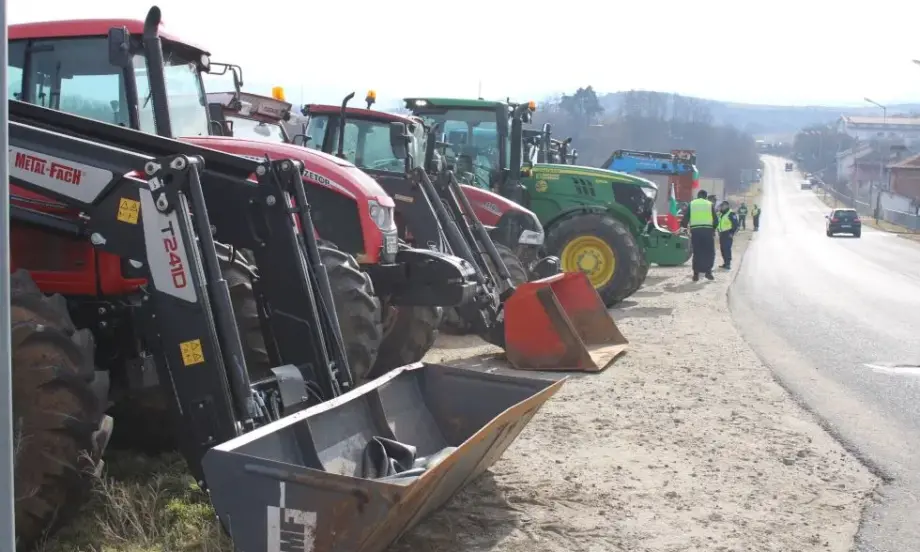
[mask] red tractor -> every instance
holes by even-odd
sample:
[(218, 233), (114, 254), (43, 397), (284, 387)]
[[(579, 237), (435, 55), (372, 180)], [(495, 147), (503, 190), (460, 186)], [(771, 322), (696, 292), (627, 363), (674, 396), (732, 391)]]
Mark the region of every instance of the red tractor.
[[(558, 272), (558, 260), (554, 258), (540, 258), (538, 254), (544, 238), (543, 227), (534, 213), (499, 194), (477, 187), (459, 183), (457, 195), (435, 185), (433, 197), (439, 197), (445, 208), (442, 216), (440, 206), (419, 196), (418, 190), (421, 184), (406, 177), (416, 168), (422, 167), (431, 174), (431, 166), (425, 166), (426, 150), (432, 137), (420, 119), (370, 109), (376, 100), (376, 92), (369, 91), (365, 99), (367, 109), (347, 107), (352, 94), (345, 98), (341, 106), (314, 104), (303, 105), (302, 113), (308, 119), (301, 124), (303, 134), (299, 137), (306, 145), (351, 161), (374, 177), (396, 201), (396, 220), (400, 238), (415, 246), (450, 252), (466, 258), (465, 250), (473, 254), (469, 257), (474, 264), (478, 257), (488, 257), (488, 250), (493, 247), (508, 271), (512, 283), (518, 285), (533, 277), (542, 278)], [(384, 146), (384, 140), (389, 140), (390, 126), (403, 125), (408, 133), (409, 145), (408, 159), (397, 159)], [(475, 332), (475, 324), (470, 316), (462, 316), (458, 309), (449, 309), (445, 315), (444, 328), (455, 333)], [(481, 268), (483, 272), (498, 270), (493, 262)], [(477, 227), (484, 227), (489, 237), (475, 235)], [(471, 220), (464, 220), (466, 207), (474, 214)]]
[[(10, 27), (10, 80), (16, 99), (9, 102), (11, 209), (11, 328), (15, 470), (17, 546), (31, 547), (80, 508), (110, 438), (113, 434), (112, 414), (120, 425), (133, 415), (148, 422), (139, 440), (168, 428), (238, 550), (380, 551), (493, 463), (561, 383), (418, 363), (359, 386), (349, 365), (330, 282), (336, 273), (318, 246), (301, 155), (255, 160), (171, 138), (174, 129), (211, 146), (200, 74), (208, 65), (207, 55), (198, 48), (159, 35), (160, 11), (153, 7), (145, 22), (121, 20), (34, 24)], [(310, 171), (350, 189), (376, 190), (351, 164), (309, 153)], [(238, 318), (250, 309), (258, 325), (260, 350), (254, 350)], [(138, 398), (155, 393), (167, 407), (162, 415), (145, 413)], [(266, 150), (260, 143), (250, 148), (251, 157)], [(248, 250), (257, 268), (237, 253)], [(240, 302), (237, 291), (252, 286)], [(378, 206), (392, 205), (381, 194)]]
[[(142, 57), (123, 54), (120, 58), (108, 50), (106, 38), (111, 27), (124, 27), (137, 43), (143, 33), (143, 22), (131, 20), (86, 20), (22, 24), (10, 26), (10, 80), (19, 90), (14, 92), (15, 99), (154, 134), (173, 136), (192, 144), (256, 159), (292, 158), (304, 163), (304, 178), (325, 265), (331, 274), (333, 293), (353, 372), (359, 380), (369, 379), (403, 363), (401, 359), (419, 360), (427, 349), (391, 328), (385, 338), (379, 297), (385, 296), (391, 304), (427, 307), (437, 313), (441, 312), (433, 304), (463, 300), (471, 295), (470, 269), (451, 256), (399, 247), (393, 201), (376, 181), (347, 161), (289, 144), (214, 136), (201, 75), (209, 71), (225, 71), (232, 66), (212, 63), (206, 50), (161, 31), (166, 75), (164, 91), (155, 91)], [(265, 345), (257, 338), (258, 314), (252, 307), (251, 286), (232, 266), (232, 258), (251, 263), (251, 253), (227, 250), (224, 259), (237, 307), (238, 324), (243, 328), (249, 360), (266, 362)], [(42, 248), (25, 252), (18, 246), (13, 255), (24, 255), (22, 265), (34, 270), (35, 282), (46, 292), (91, 292), (98, 288), (52, 272), (45, 274)], [(158, 92), (165, 96), (173, 128), (161, 128), (157, 106), (148, 99)], [(123, 283), (126, 289), (140, 282)]]

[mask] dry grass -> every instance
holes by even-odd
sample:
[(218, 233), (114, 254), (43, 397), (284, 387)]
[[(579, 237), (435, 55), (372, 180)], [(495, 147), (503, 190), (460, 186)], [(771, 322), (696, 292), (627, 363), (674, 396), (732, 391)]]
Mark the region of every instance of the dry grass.
[(96, 481), (92, 498), (78, 518), (54, 537), (38, 548), (39, 552), (157, 552), (166, 550), (172, 552), (224, 552), (233, 550), (230, 541), (223, 533), (205, 492), (200, 489), (188, 473), (185, 462), (177, 454), (153, 458), (124, 453), (119, 453), (107, 458), (108, 468), (102, 477)]

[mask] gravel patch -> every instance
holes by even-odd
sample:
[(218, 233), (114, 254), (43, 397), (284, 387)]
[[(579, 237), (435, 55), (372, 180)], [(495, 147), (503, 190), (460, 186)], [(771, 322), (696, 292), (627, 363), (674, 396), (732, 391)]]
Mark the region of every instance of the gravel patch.
[[(732, 274), (718, 271), (715, 282), (690, 282), (688, 267), (651, 269), (647, 286), (612, 313), (631, 344), (628, 353), (604, 373), (572, 377), (540, 412), (496, 465), (393, 547), (396, 552), (483, 551), (510, 552), (635, 551), (850, 551), (863, 508), (879, 483), (780, 388), (735, 330), (725, 298)], [(449, 361), (496, 351), (475, 338), (443, 336), (426, 360)], [(750, 235), (741, 233), (735, 243), (736, 258), (740, 259)]]

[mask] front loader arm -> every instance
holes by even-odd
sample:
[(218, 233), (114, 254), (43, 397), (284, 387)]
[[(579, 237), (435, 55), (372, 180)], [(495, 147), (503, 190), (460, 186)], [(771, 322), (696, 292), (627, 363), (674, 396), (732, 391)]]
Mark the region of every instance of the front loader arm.
[[(83, 230), (95, 247), (130, 260), (149, 281), (136, 310), (138, 323), (156, 363), (158, 378), (172, 402), (179, 426), (189, 430), (178, 435), (180, 447), (196, 477), (201, 481), (200, 462), (206, 450), (274, 417), (265, 395), (253, 392), (246, 369), (239, 333), (235, 326), (228, 288), (220, 272), (210, 213), (243, 215), (232, 222), (224, 220), (215, 235), (233, 247), (252, 248), (265, 272), (260, 304), (270, 315), (263, 333), (267, 343), (276, 343), (281, 362), (300, 372), (300, 395), (305, 395), (304, 380), (315, 382), (321, 401), (340, 394), (336, 370), (348, 372), (339, 337), (328, 331), (338, 332), (331, 304), (317, 299), (325, 294), (320, 277), (316, 278), (312, 227), (302, 188), (301, 164), (288, 160), (261, 163), (244, 159), (219, 159), (206, 169), (212, 150), (197, 148), (202, 155), (149, 155), (136, 150), (164, 151), (171, 142), (177, 150), (188, 150), (188, 145), (105, 124), (83, 125), (89, 120), (29, 105), (31, 120), (42, 119), (42, 128), (18, 117), (20, 102), (10, 101), (10, 150), (12, 183), (82, 211)], [(125, 135), (135, 151), (115, 147), (116, 135)], [(213, 203), (219, 195), (223, 202), (209, 212), (206, 202)], [(286, 198), (294, 196), (298, 208), (292, 208)], [(259, 184), (245, 178), (255, 172)], [(69, 134), (47, 130), (57, 126)], [(139, 172), (147, 181), (130, 176)]]

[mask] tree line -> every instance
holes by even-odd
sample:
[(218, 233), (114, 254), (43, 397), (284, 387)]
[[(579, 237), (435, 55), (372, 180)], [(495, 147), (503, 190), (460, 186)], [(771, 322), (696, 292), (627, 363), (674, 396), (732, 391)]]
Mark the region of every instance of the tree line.
[(832, 183), (836, 182), (836, 154), (849, 149), (855, 145), (855, 139), (849, 135), (838, 131), (836, 127), (830, 124), (817, 124), (804, 128), (796, 134), (793, 141), (791, 154), (801, 168), (808, 172), (815, 173), (820, 173), (823, 180)]
[(691, 149), (696, 151), (698, 168), (701, 176), (724, 178), (727, 191), (738, 191), (742, 170), (760, 167), (757, 147), (753, 137), (733, 127), (717, 125), (706, 102), (673, 94), (633, 90), (623, 94), (619, 105), (609, 110), (602, 105), (593, 87), (587, 86), (572, 93), (550, 98), (540, 104), (534, 118), (534, 126), (538, 128), (547, 123), (552, 124), (552, 133), (556, 138), (572, 137), (574, 146), (579, 152), (578, 164), (590, 166), (601, 166), (614, 150), (621, 149), (668, 152), (674, 149)]

